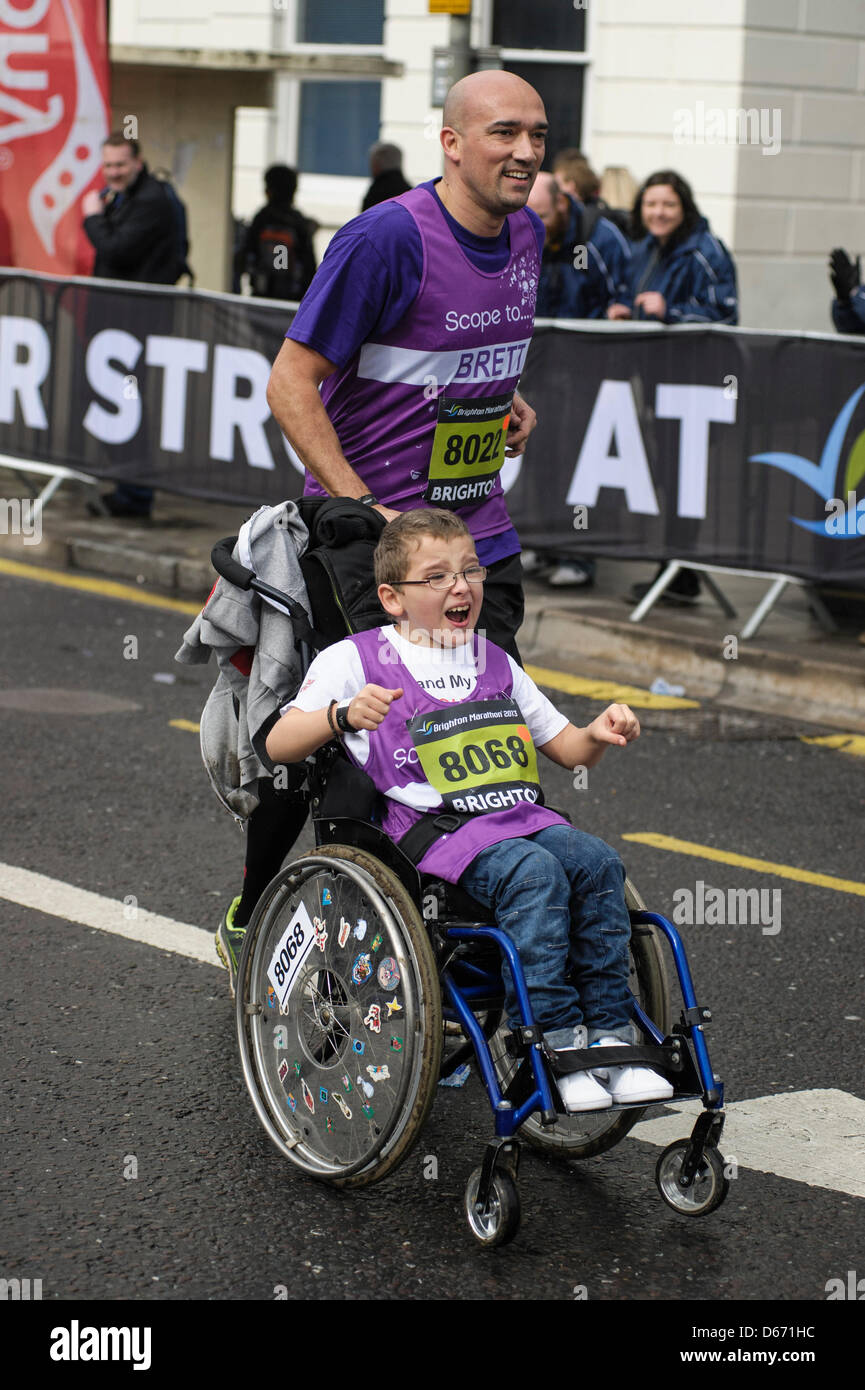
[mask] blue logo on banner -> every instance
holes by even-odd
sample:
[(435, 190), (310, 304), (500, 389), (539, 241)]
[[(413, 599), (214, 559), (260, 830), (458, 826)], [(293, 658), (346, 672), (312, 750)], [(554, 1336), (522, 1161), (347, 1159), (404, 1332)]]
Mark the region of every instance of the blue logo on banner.
[(865, 498), (857, 502), (855, 489), (865, 475), (865, 430), (857, 437), (847, 457), (843, 480), (841, 476), (840, 454), (847, 428), (865, 389), (864, 384), (856, 390), (843, 407), (830, 430), (818, 465), (800, 456), (781, 452), (764, 453), (752, 456), (748, 461), (764, 463), (782, 469), (798, 479), (824, 499), (826, 516), (819, 520), (806, 520), (795, 516), (789, 519), (799, 527), (831, 539), (865, 537)]

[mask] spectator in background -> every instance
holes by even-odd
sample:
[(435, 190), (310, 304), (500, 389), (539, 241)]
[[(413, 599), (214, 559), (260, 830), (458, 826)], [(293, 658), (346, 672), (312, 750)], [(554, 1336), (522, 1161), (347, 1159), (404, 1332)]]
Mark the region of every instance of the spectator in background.
[(633, 306), (624, 302), (612, 305), (607, 317), (654, 319), (670, 324), (691, 322), (737, 324), (738, 304), (735, 266), (727, 248), (711, 232), (707, 221), (699, 212), (688, 184), (678, 174), (668, 170), (652, 174), (641, 187), (633, 211), (634, 244), (630, 269)]
[(369, 150), (369, 167), (372, 180), (362, 203), (362, 211), (409, 191), (411, 187), (402, 172), (402, 151), (398, 146), (377, 141)]
[(601, 194), (601, 180), (584, 154), (574, 147), (560, 151), (555, 157), (552, 164), (552, 172), (561, 190), (589, 207), (597, 207), (608, 221), (612, 222), (626, 235), (630, 235), (630, 209), (636, 189), (636, 183), (625, 208), (609, 204)]
[(293, 204), (298, 180), (297, 172), (288, 166), (279, 164), (267, 168), (264, 177), (266, 203), (255, 215), (247, 230), (240, 250), (235, 256), (235, 274), (249, 273), (252, 295), (273, 299), (299, 301), (307, 290), (317, 268), (312, 237), (316, 228)]
[(627, 168), (623, 166), (605, 166), (600, 179), (598, 200), (604, 209), (604, 216), (613, 221), (629, 238), (631, 233), (631, 220), (632, 210), (639, 191), (639, 184)]
[[(630, 292), (632, 303), (619, 302), (610, 306), (606, 314), (612, 319), (650, 319), (666, 323), (738, 323), (738, 303), (735, 266), (726, 246), (711, 234), (706, 219), (700, 214), (688, 183), (673, 171), (667, 170), (652, 174), (642, 186), (634, 206), (633, 220), (635, 244), (632, 248)], [(683, 605), (695, 603), (701, 589), (698, 572), (682, 568), (662, 596), (662, 601)], [(636, 602), (645, 595), (651, 583), (633, 585), (630, 597)]]
[(847, 334), (865, 334), (865, 292), (861, 285), (860, 257), (854, 263), (843, 249), (837, 248), (830, 255), (830, 277), (836, 296), (832, 304), (832, 317), (837, 331)]
[[(601, 214), (597, 203), (588, 205), (562, 190), (552, 173), (539, 173), (527, 203), (545, 225), (545, 239), (535, 312), (538, 317), (597, 319), (605, 317), (607, 307), (612, 301), (628, 299), (629, 244), (621, 232)], [(553, 566), (546, 580), (553, 587), (586, 586), (594, 581), (595, 565), (593, 560), (575, 560), (570, 556), (545, 551), (523, 553), (523, 566), (526, 573)]]
[(630, 247), (625, 237), (602, 213), (598, 203), (586, 205), (575, 196), (562, 192), (552, 173), (539, 173), (527, 204), (542, 220), (546, 232), (536, 307), (537, 317), (603, 318), (610, 303), (629, 300), (629, 275)]
[[(92, 275), (116, 280), (173, 285), (188, 268), (184, 208), (170, 186), (151, 175), (141, 157), (139, 143), (118, 131), (110, 134), (102, 147), (104, 188), (86, 193), (82, 201), (83, 227), (96, 252)], [(152, 488), (121, 482), (101, 500), (111, 516), (135, 519), (149, 519), (154, 496)]]

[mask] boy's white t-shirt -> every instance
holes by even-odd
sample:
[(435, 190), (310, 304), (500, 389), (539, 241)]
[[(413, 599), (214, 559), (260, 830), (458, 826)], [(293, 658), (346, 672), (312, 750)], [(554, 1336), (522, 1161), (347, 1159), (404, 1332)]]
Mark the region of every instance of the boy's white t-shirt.
[[(471, 700), (477, 681), (474, 644), (470, 642), (453, 648), (429, 647), (406, 640), (393, 625), (380, 629), (382, 642), (389, 642), (419, 685), (434, 698), (447, 702)], [(292, 707), (308, 712), (324, 708), (333, 700), (342, 701), (354, 697), (367, 683), (358, 649), (351, 640), (343, 640), (325, 649), (314, 660), (296, 697), (282, 708), (281, 713)], [(543, 694), (520, 666), (508, 656), (513, 682), (513, 694), (537, 748), (561, 733), (569, 722)], [(370, 731), (363, 730), (344, 736), (344, 744), (361, 766), (368, 760)], [(394, 671), (393, 688), (399, 688)], [(386, 679), (374, 682), (385, 687)], [(436, 804), (440, 799), (433, 793)]]

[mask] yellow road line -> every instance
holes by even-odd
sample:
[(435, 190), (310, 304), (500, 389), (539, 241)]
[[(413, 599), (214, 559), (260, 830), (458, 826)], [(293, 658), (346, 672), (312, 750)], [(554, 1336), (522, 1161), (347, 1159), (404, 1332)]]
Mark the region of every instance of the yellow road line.
[(865, 757), (865, 736), (848, 734), (833, 735), (818, 737), (811, 737), (801, 736), (801, 741), (808, 743), (836, 749), (855, 756)]
[(113, 581), (75, 575), (38, 566), (0, 558), (0, 573), (51, 584), (58, 587), (71, 588), (109, 598), (117, 599), (155, 608), (192, 615), (197, 615), (203, 604), (161, 596), (143, 591), (139, 588)]
[(188, 720), (180, 719), (174, 719), (169, 721), (170, 726), (186, 731), (197, 733), (200, 731), (200, 724)]
[(651, 832), (626, 834), (622, 836), (624, 840), (648, 845), (654, 848), (722, 863), (759, 872), (772, 874), (793, 880), (865, 897), (865, 883), (818, 873), (714, 848)]
[(624, 702), (636, 708), (671, 709), (699, 708), (701, 702), (684, 698), (655, 694), (643, 688), (608, 681), (584, 678), (550, 669), (527, 665), (525, 671), (536, 684), (567, 693), (607, 702)]

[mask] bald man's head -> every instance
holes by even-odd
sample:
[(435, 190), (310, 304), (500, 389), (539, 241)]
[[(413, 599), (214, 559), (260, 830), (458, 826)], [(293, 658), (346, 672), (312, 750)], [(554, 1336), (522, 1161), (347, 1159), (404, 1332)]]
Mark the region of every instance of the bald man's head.
[(484, 70), (461, 79), (449, 90), (444, 107), (441, 140), (446, 162), (444, 179), (447, 205), (456, 217), (481, 235), (496, 235), (505, 216), (524, 206), (545, 153), (547, 123), (543, 102), (533, 87), (515, 74), (497, 70)]
[(542, 171), (537, 177), (529, 197), (527, 204), (540, 218), (544, 224), (547, 244), (559, 242), (566, 228), (569, 214), (569, 205), (567, 197), (560, 189), (554, 175)]
[(491, 119), (506, 113), (509, 99), (517, 103), (532, 99), (543, 111), (543, 104), (538, 94), (530, 84), (515, 74), (495, 69), (488, 69), (468, 75), (454, 84), (447, 93), (443, 110), (443, 126), (463, 131), (467, 122), (479, 119)]

